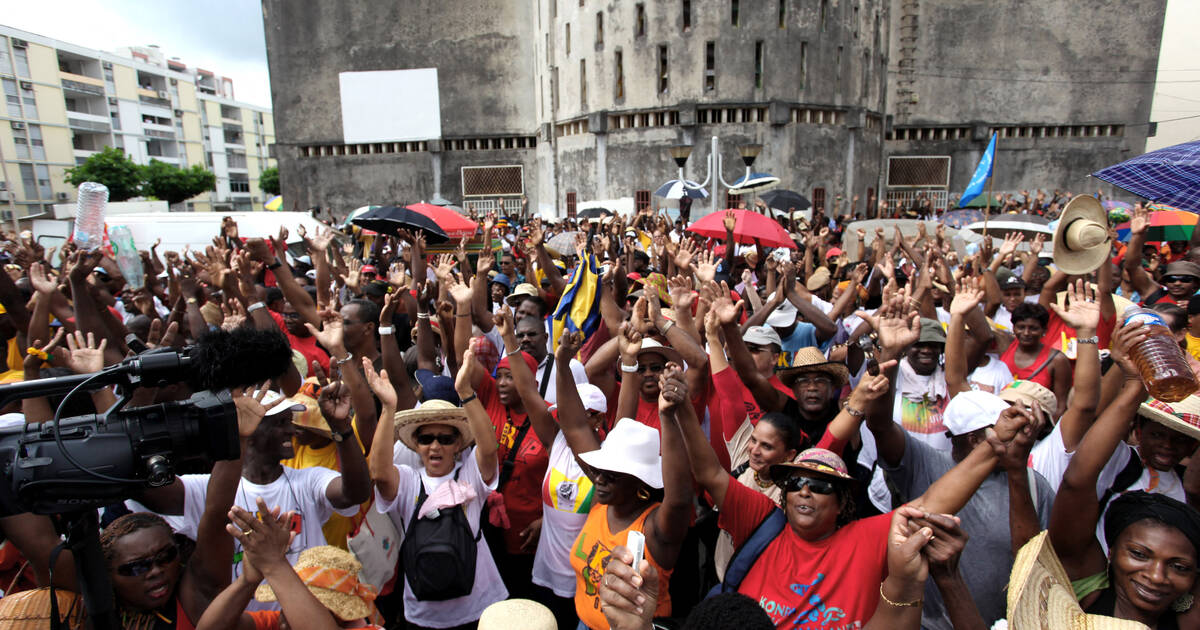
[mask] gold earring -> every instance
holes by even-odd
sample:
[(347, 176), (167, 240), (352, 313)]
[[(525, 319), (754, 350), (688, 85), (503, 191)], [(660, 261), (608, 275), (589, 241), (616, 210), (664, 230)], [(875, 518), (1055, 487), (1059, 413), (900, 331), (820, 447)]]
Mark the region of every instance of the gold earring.
[(638, 490), (636, 494), (637, 498), (643, 501), (646, 501), (650, 499), (650, 493), (648, 489), (643, 486)]

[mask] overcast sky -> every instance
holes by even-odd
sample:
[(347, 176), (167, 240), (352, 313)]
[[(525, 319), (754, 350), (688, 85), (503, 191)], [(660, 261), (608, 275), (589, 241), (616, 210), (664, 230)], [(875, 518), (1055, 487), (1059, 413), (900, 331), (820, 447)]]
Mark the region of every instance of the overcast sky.
[[(158, 44), (168, 58), (177, 56), (190, 67), (202, 67), (233, 79), (236, 99), (268, 107), (271, 103), (261, 8), (259, 0), (209, 0), (204, 3), (180, 0), (162, 0), (152, 3), (129, 0), (84, 1), (80, 0), (21, 0), (7, 3), (0, 21), (7, 25), (82, 46), (110, 51), (122, 46)], [(1200, 3), (1195, 0), (1169, 0), (1151, 119), (1157, 121), (1186, 118), (1175, 122), (1159, 122), (1157, 137), (1149, 139), (1148, 150), (1200, 138), (1200, 60), (1196, 55), (1195, 33), (1200, 32)]]

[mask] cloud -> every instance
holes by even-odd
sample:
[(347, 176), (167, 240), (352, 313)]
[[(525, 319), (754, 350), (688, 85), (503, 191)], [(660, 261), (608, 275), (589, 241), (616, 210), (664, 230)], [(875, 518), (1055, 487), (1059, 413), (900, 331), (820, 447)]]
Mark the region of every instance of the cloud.
[[(52, 2), (32, 2), (10, 3), (3, 19), (6, 25), (81, 46), (109, 51), (124, 46), (158, 44), (168, 58), (177, 57), (190, 67), (201, 67), (234, 80), (235, 95), (240, 100), (263, 106), (271, 106), (261, 5), (257, 0), (209, 0), (205, 3), (183, 0), (160, 0), (154, 3), (138, 2), (131, 0), (107, 0), (101, 3), (78, 0), (56, 0)], [(64, 15), (87, 16), (83, 19), (63, 20)]]

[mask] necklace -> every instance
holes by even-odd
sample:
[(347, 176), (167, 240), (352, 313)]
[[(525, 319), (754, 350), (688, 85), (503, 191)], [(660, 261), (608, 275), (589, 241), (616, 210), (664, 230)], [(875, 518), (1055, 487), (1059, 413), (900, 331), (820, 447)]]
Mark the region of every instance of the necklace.
[(759, 488), (764, 489), (770, 488), (773, 484), (773, 482), (769, 480), (764, 480), (760, 476), (758, 471), (754, 471), (753, 477), (755, 481)]

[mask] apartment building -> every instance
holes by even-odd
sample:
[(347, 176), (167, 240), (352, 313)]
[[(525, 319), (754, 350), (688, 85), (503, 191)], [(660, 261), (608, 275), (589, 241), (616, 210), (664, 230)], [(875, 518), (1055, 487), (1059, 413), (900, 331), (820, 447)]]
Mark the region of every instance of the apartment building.
[(172, 211), (244, 211), (259, 208), (268, 197), (257, 187), (260, 173), (275, 164), (267, 152), (274, 141), (272, 110), (233, 100), (232, 81), (204, 69), (190, 68), (177, 59), (165, 59), (156, 48), (127, 48), (117, 53), (94, 50), (0, 25), (0, 77), (7, 106), (0, 114), (0, 150), (4, 158), (0, 180), (0, 207), (4, 220), (10, 219), (7, 195), (12, 195), (18, 219), (41, 215), (53, 204), (73, 201), (75, 189), (65, 181), (65, 171), (108, 146), (120, 148), (136, 162), (144, 164), (153, 159), (186, 168), (197, 163), (214, 172), (217, 182), (214, 190), (172, 207)]

